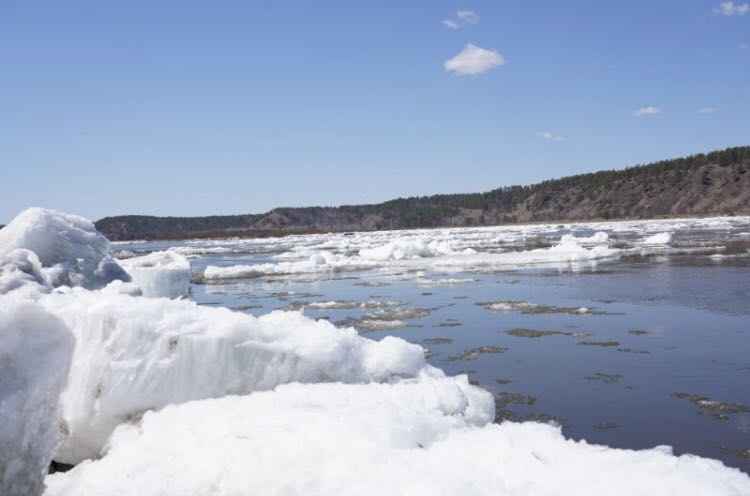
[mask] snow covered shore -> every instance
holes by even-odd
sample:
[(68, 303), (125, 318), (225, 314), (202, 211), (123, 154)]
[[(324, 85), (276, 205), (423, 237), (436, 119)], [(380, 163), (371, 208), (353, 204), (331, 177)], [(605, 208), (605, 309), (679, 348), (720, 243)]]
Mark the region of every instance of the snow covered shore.
[[(750, 477), (719, 462), (689, 455), (677, 457), (664, 447), (641, 451), (622, 450), (566, 440), (557, 427), (535, 423), (493, 425), (494, 403), (491, 394), (468, 383), (466, 376), (450, 377), (425, 362), (423, 348), (391, 336), (378, 341), (360, 337), (356, 331), (305, 317), (300, 312), (275, 312), (258, 318), (221, 308), (201, 307), (186, 299), (168, 299), (187, 294), (190, 263), (177, 252), (160, 252), (118, 263), (111, 256), (109, 244), (86, 219), (43, 209), (29, 209), (0, 232), (0, 411), (5, 422), (0, 431), (0, 495), (41, 494), (44, 467), (51, 459), (78, 464), (72, 471), (47, 477), (47, 495), (320, 494), (496, 494), (529, 495), (586, 494), (698, 494), (747, 496), (750, 492)], [(513, 263), (514, 257), (543, 261), (607, 258), (618, 254), (601, 234), (584, 240), (567, 239), (552, 247), (523, 253), (483, 254), (443, 244), (393, 244), (348, 260), (337, 257), (307, 259), (304, 270), (351, 263), (363, 266), (384, 259), (413, 264), (438, 256), (442, 265)]]
[(666, 495), (738, 496), (748, 494), (748, 477), (715, 461), (691, 456), (674, 457), (666, 446), (642, 451), (619, 450), (565, 439), (557, 427), (538, 423), (489, 423), (490, 398), (461, 380), (423, 377), (394, 384), (349, 385), (331, 384), (281, 386), (272, 392), (187, 403), (146, 415), (138, 426), (124, 425), (112, 437), (109, 453), (99, 461), (81, 464), (70, 472), (49, 477), (49, 496), (65, 496), (114, 493), (125, 496), (151, 496), (173, 494), (239, 495), (243, 494), (472, 495)]
[(6, 496), (40, 494), (43, 489), (43, 481), (52, 458), (62, 436), (58, 423), (59, 409), (59, 395), (66, 383), (74, 344), (73, 336), (62, 322), (38, 305), (28, 301), (13, 301), (9, 298), (0, 296), (0, 494)]

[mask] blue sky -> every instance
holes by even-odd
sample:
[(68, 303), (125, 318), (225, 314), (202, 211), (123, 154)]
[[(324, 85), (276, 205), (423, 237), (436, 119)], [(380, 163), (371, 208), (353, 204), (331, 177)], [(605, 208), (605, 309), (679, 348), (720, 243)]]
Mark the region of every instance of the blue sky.
[(259, 212), (278, 206), (353, 204), (441, 192), (470, 192), (750, 143), (750, 7), (743, 1), (640, 1), (628, 2), (560, 1), (386, 2), (238, 2), (140, 1), (116, 2), (5, 0), (0, 3), (0, 224), (27, 206), (47, 206), (96, 218), (114, 214), (197, 215)]

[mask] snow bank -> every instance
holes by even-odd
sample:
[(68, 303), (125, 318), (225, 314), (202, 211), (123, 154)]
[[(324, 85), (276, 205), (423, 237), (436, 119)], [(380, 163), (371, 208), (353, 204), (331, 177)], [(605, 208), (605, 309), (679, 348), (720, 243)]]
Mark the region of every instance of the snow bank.
[(191, 274), (191, 268), (190, 263), (186, 257), (173, 251), (159, 251), (143, 256), (121, 260), (120, 263), (131, 277), (133, 282), (141, 288), (143, 296), (152, 297), (168, 297), (173, 298), (188, 295), (190, 290)]
[(4, 255), (0, 255), (0, 296), (13, 292), (15, 297), (22, 295), (30, 298), (39, 293), (48, 291), (51, 289), (42, 269), (41, 263), (36, 255), (31, 251), (24, 249), (16, 249), (9, 252)]
[(99, 288), (116, 279), (128, 280), (128, 276), (111, 256), (109, 241), (95, 229), (93, 223), (82, 217), (46, 209), (30, 208), (21, 213), (0, 231), (0, 257), (6, 256), (16, 249), (26, 249), (35, 253), (44, 269), (48, 280), (53, 285), (83, 286), (89, 288)]
[(297, 312), (274, 312), (259, 318), (225, 309), (199, 306), (190, 301), (134, 297), (107, 290), (89, 291), (78, 288), (42, 296), (39, 301), (50, 312), (60, 317), (74, 333), (77, 343), (68, 387), (62, 396), (63, 416), (69, 434), (54, 459), (71, 464), (98, 455), (108, 436), (118, 424), (132, 420), (147, 410), (192, 400), (270, 389), (282, 383), (335, 381), (350, 382), (386, 381), (399, 377), (411, 377), (426, 367), (422, 348), (391, 336), (377, 342), (360, 337), (354, 329), (340, 329), (325, 321), (314, 321)]
[(642, 243), (648, 245), (659, 245), (670, 244), (672, 237), (672, 233), (668, 232), (664, 232), (649, 236), (643, 239)]
[(62, 322), (43, 310), (39, 305), (7, 296), (0, 296), (0, 491), (3, 496), (32, 496), (42, 494), (43, 480), (61, 435), (57, 419), (59, 396), (65, 383), (73, 349), (73, 338)]
[(138, 425), (122, 425), (113, 435), (107, 455), (98, 461), (81, 464), (70, 472), (48, 476), (48, 496), (70, 496), (104, 494), (143, 496), (197, 494), (216, 496), (250, 494), (368, 495), (372, 494), (529, 496), (574, 494), (585, 496), (650, 494), (738, 496), (750, 495), (750, 478), (738, 470), (725, 467), (719, 462), (692, 456), (674, 457), (667, 447), (638, 451), (613, 449), (564, 439), (559, 428), (540, 423), (515, 423), (491, 424), (492, 396), (467, 384), (465, 376), (451, 379), (424, 374), (418, 379), (392, 384), (348, 385), (287, 385), (270, 392), (189, 403), (146, 414)]
[(400, 260), (441, 256), (448, 255), (455, 255), (461, 253), (470, 254), (477, 253), (473, 250), (467, 249), (462, 252), (455, 251), (448, 242), (435, 240), (431, 241), (427, 241), (423, 239), (397, 239), (386, 244), (375, 248), (363, 249), (359, 250), (359, 256), (366, 260), (384, 261), (393, 260)]

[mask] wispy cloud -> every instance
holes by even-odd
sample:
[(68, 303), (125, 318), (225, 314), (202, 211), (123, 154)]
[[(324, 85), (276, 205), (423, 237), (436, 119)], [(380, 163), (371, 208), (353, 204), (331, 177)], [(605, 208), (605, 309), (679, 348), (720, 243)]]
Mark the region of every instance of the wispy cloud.
[(547, 131), (542, 131), (544, 132), (539, 132), (538, 131), (537, 136), (550, 141), (562, 141), (566, 139), (563, 136), (555, 134), (551, 132)]
[(441, 21), (443, 25), (444, 25), (450, 29), (457, 30), (461, 28), (461, 25), (457, 22), (453, 20), (449, 19), (445, 19)]
[(469, 43), (464, 48), (459, 54), (449, 59), (443, 64), (446, 71), (455, 73), (457, 75), (476, 75), (484, 73), (496, 67), (504, 64), (505, 60), (503, 56), (495, 50), (482, 48)]
[(638, 109), (633, 112), (633, 115), (637, 117), (651, 116), (656, 115), (662, 113), (661, 108), (654, 106), (646, 106)]
[(726, 1), (721, 3), (718, 7), (714, 9), (714, 12), (726, 16), (732, 16), (736, 15), (741, 16), (750, 13), (750, 3), (736, 3), (732, 1)]
[(475, 11), (469, 10), (458, 10), (456, 13), (456, 17), (462, 21), (467, 24), (476, 24), (480, 21), (480, 17)]
[(703, 107), (698, 110), (698, 113), (703, 114), (710, 114), (715, 113), (718, 109), (715, 107)]
[(739, 46), (740, 49), (745, 50), (749, 48), (750, 48), (750, 44), (746, 43), (740, 43)]
[(479, 23), (480, 17), (475, 11), (469, 10), (459, 10), (455, 13), (455, 17), (445, 19), (441, 21), (443, 25), (450, 29), (457, 30), (462, 28), (465, 26)]

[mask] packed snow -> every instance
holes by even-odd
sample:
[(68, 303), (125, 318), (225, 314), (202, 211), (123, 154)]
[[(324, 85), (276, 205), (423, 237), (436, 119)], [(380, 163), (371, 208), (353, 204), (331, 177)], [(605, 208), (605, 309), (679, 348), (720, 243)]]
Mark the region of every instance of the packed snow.
[(133, 282), (141, 289), (143, 296), (152, 297), (168, 297), (172, 298), (189, 295), (191, 276), (191, 268), (190, 263), (186, 257), (174, 251), (159, 251), (143, 256), (130, 258), (119, 261), (131, 277)]
[(96, 230), (92, 222), (82, 217), (42, 208), (31, 208), (22, 212), (0, 231), (0, 258), (17, 249), (27, 249), (34, 253), (44, 268), (48, 281), (55, 286), (81, 286), (89, 288), (100, 288), (114, 280), (129, 280), (128, 276), (111, 255), (109, 241)]
[(42, 297), (39, 301), (50, 312), (60, 317), (74, 333), (77, 342), (68, 387), (62, 397), (63, 417), (69, 433), (55, 459), (67, 463), (76, 463), (98, 455), (112, 431), (118, 424), (135, 419), (145, 411), (192, 400), (271, 389), (281, 383), (330, 381), (353, 382), (381, 381), (413, 376), (426, 366), (422, 348), (391, 336), (378, 341), (362, 338), (351, 328), (337, 328), (327, 321), (314, 321), (296, 312), (274, 312), (259, 318), (222, 308), (202, 307), (188, 301), (136, 297), (105, 291), (94, 292), (78, 289)]
[(9, 296), (0, 296), (0, 493), (4, 496), (36, 496), (42, 493), (44, 480), (54, 452), (62, 436), (58, 422), (59, 396), (66, 382), (74, 342), (71, 334), (62, 322), (34, 303)]
[(493, 409), (492, 396), (468, 384), (465, 376), (454, 378), (423, 376), (393, 384), (350, 385), (332, 384), (282, 386), (270, 392), (189, 403), (146, 414), (138, 425), (121, 425), (111, 439), (107, 454), (101, 459), (48, 478), (48, 496), (76, 496), (86, 494), (111, 494), (141, 496), (176, 494), (236, 495), (243, 494), (321, 494), (500, 495), (529, 496), (570, 494), (591, 496), (649, 494), (745, 496), (750, 493), (750, 479), (738, 470), (725, 468), (720, 462), (687, 455), (676, 458), (666, 446), (640, 451), (614, 449), (565, 439), (558, 427), (539, 423), (516, 423), (490, 424)]
[(41, 292), (45, 292), (51, 289), (47, 277), (43, 272), (41, 263), (34, 252), (24, 249), (15, 249), (0, 256), (0, 295), (7, 294), (13, 292), (17, 295), (24, 294), (31, 297)]

